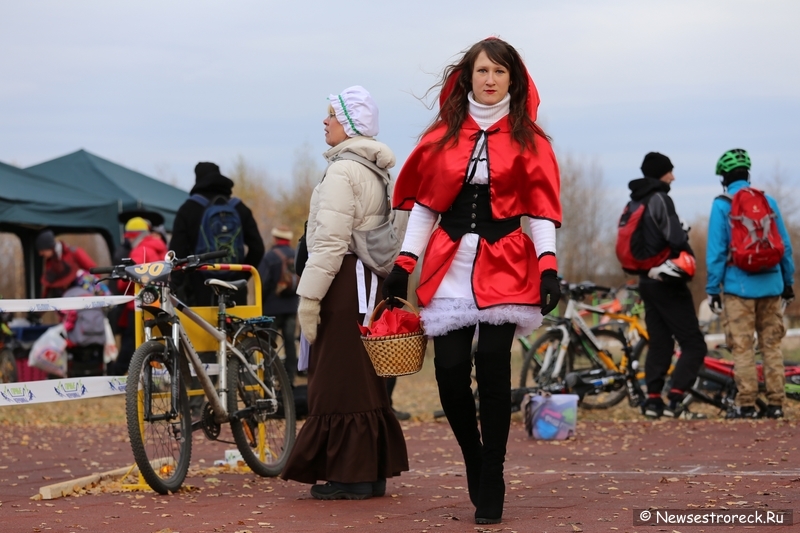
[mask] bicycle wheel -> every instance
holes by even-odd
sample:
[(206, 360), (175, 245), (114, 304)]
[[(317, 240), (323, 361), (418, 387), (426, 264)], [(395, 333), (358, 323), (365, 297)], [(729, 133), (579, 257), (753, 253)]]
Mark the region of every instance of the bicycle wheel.
[(0, 351), (0, 383), (11, 383), (16, 382), (18, 378), (16, 362), (13, 352), (10, 349), (4, 348)]
[(637, 378), (641, 386), (644, 386), (645, 375), (644, 366), (649, 349), (649, 339), (641, 338), (633, 348), (632, 355), (634, 361), (638, 361)]
[[(553, 368), (562, 340), (562, 334), (560, 330), (548, 330), (539, 337), (524, 354), (519, 384), (521, 388), (546, 385), (562, 378), (568, 371), (570, 356), (566, 357), (559, 376), (552, 376), (548, 374)], [(549, 352), (551, 360), (545, 369), (541, 368)]]
[[(606, 409), (618, 404), (627, 396), (627, 389), (625, 383), (621, 381), (612, 385), (614, 388), (595, 391), (586, 394), (582, 399), (581, 406), (587, 409)], [(625, 353), (626, 343), (625, 337), (617, 331), (602, 329), (592, 330), (599, 342), (598, 346), (606, 356), (612, 359), (618, 367)], [(613, 370), (605, 366), (602, 360), (595, 355), (588, 355), (581, 348), (582, 357), (576, 358), (573, 366), (576, 371), (603, 368), (607, 370)], [(625, 369), (619, 369), (622, 373)]]
[(237, 446), (246, 464), (257, 474), (263, 476), (278, 476), (285, 465), (295, 440), (295, 413), (292, 389), (282, 362), (265, 340), (260, 344), (256, 338), (249, 338), (236, 345), (254, 368), (257, 375), (275, 394), (277, 401), (270, 401), (270, 397), (252, 376), (236, 356), (230, 356), (228, 363), (228, 411), (232, 415), (230, 425)]
[[(143, 477), (151, 488), (161, 494), (177, 491), (183, 483), (189, 467), (192, 441), (192, 432), (189, 403), (183, 380), (176, 381), (174, 359), (164, 344), (157, 341), (148, 341), (140, 346), (134, 353), (130, 364), (126, 389), (126, 413), (128, 430), (131, 446), (136, 463)], [(177, 387), (178, 398), (172, 397)]]

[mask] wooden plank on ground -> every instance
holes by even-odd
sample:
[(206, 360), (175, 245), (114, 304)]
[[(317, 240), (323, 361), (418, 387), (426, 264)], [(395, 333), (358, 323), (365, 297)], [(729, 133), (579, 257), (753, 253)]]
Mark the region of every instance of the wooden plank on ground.
[(106, 472), (93, 474), (79, 478), (72, 479), (39, 488), (39, 494), (43, 500), (48, 500), (63, 497), (79, 491), (103, 480), (113, 477), (122, 476), (131, 470), (131, 467), (122, 467)]

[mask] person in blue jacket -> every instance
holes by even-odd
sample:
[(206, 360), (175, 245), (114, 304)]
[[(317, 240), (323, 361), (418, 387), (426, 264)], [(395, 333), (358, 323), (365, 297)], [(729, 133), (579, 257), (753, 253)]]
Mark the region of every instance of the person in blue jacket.
[(785, 332), (781, 299), (790, 300), (794, 298), (793, 285), (794, 268), (791, 242), (776, 201), (771, 196), (765, 196), (775, 215), (774, 219), (784, 246), (784, 254), (777, 265), (759, 272), (750, 273), (732, 264), (729, 258), (731, 235), (730, 215), (733, 195), (750, 185), (751, 159), (744, 149), (733, 149), (724, 153), (717, 163), (716, 169), (726, 194), (716, 198), (712, 205), (707, 238), (707, 289), (712, 311), (719, 313), (724, 312), (734, 363), (734, 374), (737, 387), (736, 407), (728, 412), (727, 418), (756, 418), (760, 416), (755, 406), (759, 390), (754, 351), (754, 333), (758, 333), (758, 343), (763, 355), (767, 402), (766, 417), (782, 419), (785, 394), (784, 368), (781, 342)]

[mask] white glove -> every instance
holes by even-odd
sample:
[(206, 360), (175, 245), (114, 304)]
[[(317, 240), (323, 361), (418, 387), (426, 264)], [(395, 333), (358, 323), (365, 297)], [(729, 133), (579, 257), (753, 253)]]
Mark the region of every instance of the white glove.
[(689, 233), (691, 229), (691, 226), (682, 218), (680, 218), (681, 228), (687, 233)]
[(320, 323), (320, 301), (301, 297), (299, 303), (297, 314), (302, 333), (310, 345), (316, 340), (318, 324)]

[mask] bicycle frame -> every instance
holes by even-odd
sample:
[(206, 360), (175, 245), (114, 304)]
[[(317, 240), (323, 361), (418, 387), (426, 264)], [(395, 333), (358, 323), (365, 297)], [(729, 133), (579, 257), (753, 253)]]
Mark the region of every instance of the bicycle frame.
[[(561, 340), (558, 353), (555, 357), (555, 367), (548, 373), (552, 376), (558, 376), (560, 372), (573, 337), (582, 342), (584, 348), (592, 348), (586, 351), (590, 357), (595, 356), (609, 369), (615, 372), (620, 372), (620, 368), (624, 368), (627, 364), (627, 354), (623, 352), (623, 358), (619, 366), (600, 347), (600, 341), (594, 334), (589, 326), (582, 317), (580, 311), (584, 310), (600, 314), (608, 314), (605, 310), (598, 307), (585, 304), (570, 297), (563, 317), (558, 321), (558, 325), (553, 328), (561, 331)], [(549, 368), (554, 358), (553, 351), (548, 347), (544, 358), (540, 363), (543, 369)], [(586, 344), (582, 339), (587, 339), (591, 345)], [(567, 324), (573, 325), (568, 329)]]
[[(153, 325), (144, 325), (144, 341), (164, 339), (171, 343), (171, 348), (176, 350), (176, 354), (183, 353), (194, 370), (207, 399), (213, 410), (217, 424), (226, 422), (230, 416), (225, 406), (227, 391), (227, 368), (228, 352), (239, 359), (244, 366), (273, 402), (278, 400), (272, 388), (266, 386), (253, 370), (245, 357), (234, 345), (236, 340), (246, 326), (240, 327), (229, 342), (224, 328), (225, 306), (221, 302), (219, 308), (219, 325), (215, 327), (174, 296), (167, 286), (162, 289), (163, 300), (160, 308), (152, 308), (144, 307), (144, 309), (156, 315), (156, 325), (160, 326), (162, 322), (170, 327), (170, 336), (153, 336)], [(217, 363), (219, 367), (218, 386), (214, 386), (184, 328), (176, 309), (210, 335), (217, 342)], [(173, 403), (178, 399), (177, 391), (174, 392)], [(176, 369), (181, 367), (177, 364)]]

